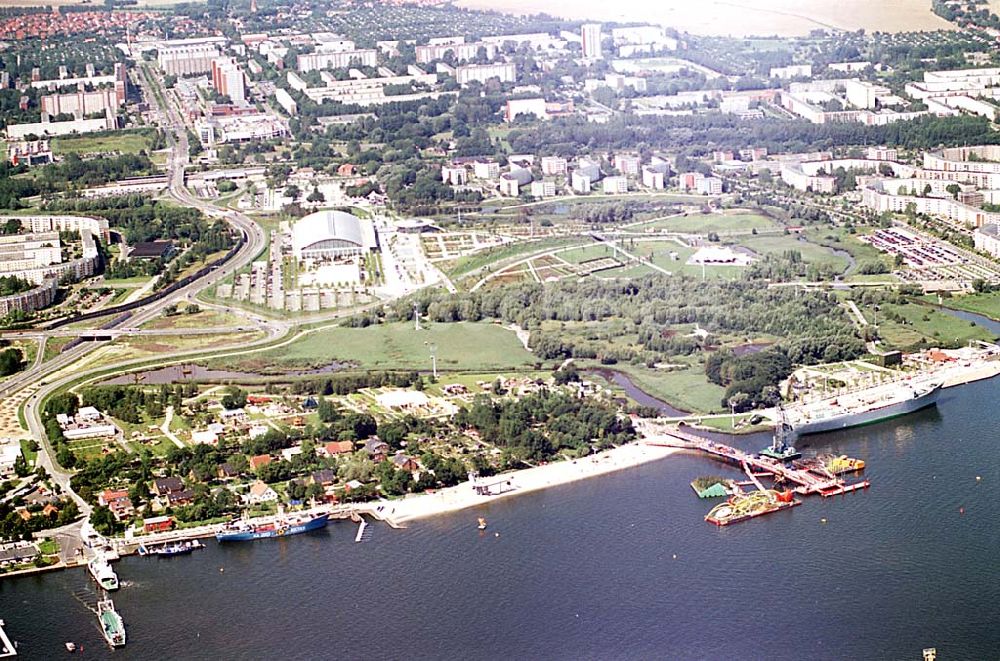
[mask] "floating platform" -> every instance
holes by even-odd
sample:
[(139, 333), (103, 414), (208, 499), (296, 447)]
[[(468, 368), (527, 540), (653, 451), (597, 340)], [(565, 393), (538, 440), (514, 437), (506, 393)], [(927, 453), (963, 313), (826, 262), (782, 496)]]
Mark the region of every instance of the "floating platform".
[(741, 514), (726, 518), (723, 518), (711, 512), (705, 518), (706, 521), (720, 527), (742, 522), (758, 517), (792, 508), (801, 504), (801, 501), (795, 500), (785, 503), (776, 503), (772, 506), (762, 510)]

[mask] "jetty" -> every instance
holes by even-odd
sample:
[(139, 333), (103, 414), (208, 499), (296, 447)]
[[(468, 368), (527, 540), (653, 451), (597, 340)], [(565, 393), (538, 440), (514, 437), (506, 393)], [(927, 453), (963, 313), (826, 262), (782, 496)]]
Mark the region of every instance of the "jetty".
[(364, 537), (368, 524), (365, 519), (361, 518), (359, 526), (355, 539), (355, 543), (359, 543), (363, 541)]
[(645, 442), (650, 445), (696, 450), (728, 463), (741, 467), (758, 489), (764, 489), (757, 478), (762, 477), (769, 477), (777, 484), (791, 485), (791, 490), (800, 495), (809, 495), (818, 494), (824, 497), (840, 495), (869, 487), (871, 483), (866, 479), (851, 484), (838, 476), (818, 472), (810, 468), (800, 468), (771, 458), (749, 453), (678, 429), (653, 437), (647, 438)]
[(4, 628), (6, 623), (2, 620), (0, 620), (0, 658), (11, 658), (17, 656), (16, 647), (9, 638)]

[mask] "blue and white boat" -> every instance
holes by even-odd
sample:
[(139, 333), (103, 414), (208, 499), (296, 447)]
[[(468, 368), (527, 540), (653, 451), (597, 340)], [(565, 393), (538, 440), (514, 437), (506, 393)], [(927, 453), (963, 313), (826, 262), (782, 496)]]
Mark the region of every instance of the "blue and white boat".
[(295, 513), (291, 514), (279, 514), (271, 518), (257, 521), (237, 520), (225, 525), (221, 530), (216, 533), (216, 539), (221, 542), (238, 541), (249, 541), (268, 538), (283, 537), (304, 533), (324, 528), (328, 523), (328, 513), (315, 514), (305, 513)]

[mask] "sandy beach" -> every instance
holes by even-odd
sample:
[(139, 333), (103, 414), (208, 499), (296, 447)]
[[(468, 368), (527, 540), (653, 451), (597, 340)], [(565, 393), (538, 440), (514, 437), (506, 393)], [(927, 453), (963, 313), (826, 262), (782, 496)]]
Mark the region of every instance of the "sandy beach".
[(618, 471), (661, 459), (680, 450), (662, 447), (646, 446), (641, 441), (626, 445), (573, 461), (562, 461), (482, 479), (485, 484), (503, 483), (504, 492), (496, 495), (480, 495), (474, 492), (471, 482), (467, 482), (432, 493), (415, 495), (398, 500), (367, 503), (365, 508), (375, 517), (386, 521), (392, 525), (399, 525), (409, 521), (457, 511), (505, 498), (511, 497)]
[(915, 30), (954, 29), (952, 25), (932, 13), (930, 0), (843, 0), (837, 3), (821, 2), (817, 0), (709, 0), (693, 3), (682, 0), (630, 0), (620, 3), (609, 3), (596, 0), (546, 0), (542, 3), (531, 0), (456, 0), (459, 7), (496, 10), (519, 15), (543, 12), (558, 17), (570, 19), (625, 22), (636, 21), (656, 23), (694, 34), (724, 35), (738, 37), (756, 35), (801, 36), (815, 29), (836, 29), (852, 31), (864, 28), (869, 31), (900, 32)]

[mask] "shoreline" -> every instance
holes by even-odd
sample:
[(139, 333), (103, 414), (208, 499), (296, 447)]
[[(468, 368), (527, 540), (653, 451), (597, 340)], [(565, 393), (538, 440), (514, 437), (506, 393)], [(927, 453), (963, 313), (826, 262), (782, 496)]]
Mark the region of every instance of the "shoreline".
[(501, 484), (510, 490), (488, 495), (477, 494), (470, 481), (430, 493), (411, 495), (395, 501), (372, 501), (357, 510), (396, 527), (410, 521), (456, 512), (501, 500), (635, 467), (662, 459), (682, 450), (648, 445), (640, 440), (576, 460), (565, 460), (480, 479), (481, 484)]

